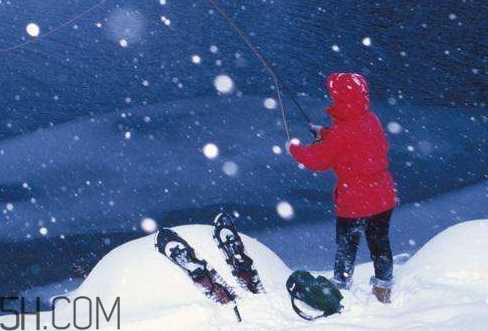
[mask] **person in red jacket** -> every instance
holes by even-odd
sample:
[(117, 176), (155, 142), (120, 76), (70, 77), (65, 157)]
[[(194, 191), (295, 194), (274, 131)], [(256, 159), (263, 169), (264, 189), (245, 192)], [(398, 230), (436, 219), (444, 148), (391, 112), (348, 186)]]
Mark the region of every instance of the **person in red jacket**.
[(391, 288), (393, 284), (393, 261), (389, 238), (389, 225), (392, 212), (396, 204), (396, 193), (393, 180), (389, 170), (388, 143), (381, 123), (377, 116), (371, 111), (367, 83), (364, 77), (358, 74), (346, 73), (336, 73), (329, 76), (326, 83), (333, 103), (326, 111), (332, 118), (333, 124), (329, 129), (312, 126), (317, 135), (317, 141), (310, 145), (287, 143), (288, 150), (295, 160), (312, 171), (323, 171), (331, 169), (336, 173), (338, 180), (334, 193), (334, 201), (337, 215), (336, 230), (337, 249), (333, 280), (339, 288), (347, 289), (351, 287), (355, 260), (359, 244), (361, 232), (365, 232), (375, 271), (375, 276), (371, 278), (373, 293), (380, 301), (386, 303), (390, 302)]

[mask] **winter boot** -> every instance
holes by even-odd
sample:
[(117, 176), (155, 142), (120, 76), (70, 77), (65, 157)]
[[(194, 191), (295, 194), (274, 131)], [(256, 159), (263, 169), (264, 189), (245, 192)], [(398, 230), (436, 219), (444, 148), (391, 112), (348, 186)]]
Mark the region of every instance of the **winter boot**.
[(391, 302), (391, 289), (389, 288), (385, 288), (373, 286), (372, 291), (373, 295), (374, 294), (378, 301), (384, 304), (390, 304)]
[(370, 283), (372, 286), (372, 294), (376, 297), (378, 301), (384, 304), (388, 304), (391, 303), (391, 289), (393, 285), (393, 281), (392, 280), (388, 281), (386, 281), (379, 279), (375, 277), (370, 278)]

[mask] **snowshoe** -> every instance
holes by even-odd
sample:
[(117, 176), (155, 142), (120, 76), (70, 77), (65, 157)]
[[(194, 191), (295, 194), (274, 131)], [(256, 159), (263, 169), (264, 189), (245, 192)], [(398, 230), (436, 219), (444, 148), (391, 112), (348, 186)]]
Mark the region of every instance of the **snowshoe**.
[(161, 229), (158, 234), (156, 246), (159, 252), (164, 255), (186, 272), (195, 284), (202, 289), (205, 295), (220, 304), (226, 304), (231, 302), (235, 302), (236, 296), (231, 287), (226, 284), (222, 277), (218, 274), (216, 270), (210, 267), (206, 261), (197, 257), (193, 248), (182, 238), (174, 231), (167, 229)]
[(244, 245), (234, 225), (233, 219), (230, 215), (223, 213), (219, 213), (214, 220), (214, 239), (218, 242), (218, 246), (224, 254), (226, 259), (226, 263), (231, 267), (233, 276), (235, 277), (242, 288), (246, 289), (255, 294), (264, 293), (264, 287), (256, 269), (255, 269), (253, 260), (246, 254)]

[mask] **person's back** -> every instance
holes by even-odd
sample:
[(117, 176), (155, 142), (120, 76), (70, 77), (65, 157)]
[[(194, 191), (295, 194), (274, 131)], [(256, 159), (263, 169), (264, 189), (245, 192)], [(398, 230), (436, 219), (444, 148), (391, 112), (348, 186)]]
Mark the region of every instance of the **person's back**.
[(336, 130), (342, 145), (333, 168), (338, 177), (336, 200), (337, 215), (347, 217), (358, 217), (369, 216), (393, 208), (395, 201), (393, 181), (389, 172), (388, 147), (381, 124), (374, 113), (368, 111), (358, 120), (336, 125), (332, 130)]
[(320, 171), (331, 169), (338, 175), (338, 181), (334, 197), (337, 215), (343, 217), (367, 217), (395, 207), (395, 192), (392, 178), (388, 169), (388, 146), (382, 126), (376, 115), (369, 110), (369, 102), (368, 91), (366, 83), (360, 75), (352, 74), (333, 74), (328, 79), (327, 86), (334, 102), (332, 106), (326, 109), (333, 119), (333, 127), (321, 131), (321, 139), (318, 143), (308, 146), (294, 145), (290, 146), (290, 152), (296, 160), (311, 170)]
[(388, 160), (387, 158), (388, 146), (384, 137), (383, 130), (374, 113), (368, 111), (358, 120), (347, 123), (337, 125), (332, 129), (339, 131), (335, 134), (344, 135), (343, 140), (342, 152), (338, 156), (334, 170), (342, 177), (358, 177), (372, 175), (388, 170)]

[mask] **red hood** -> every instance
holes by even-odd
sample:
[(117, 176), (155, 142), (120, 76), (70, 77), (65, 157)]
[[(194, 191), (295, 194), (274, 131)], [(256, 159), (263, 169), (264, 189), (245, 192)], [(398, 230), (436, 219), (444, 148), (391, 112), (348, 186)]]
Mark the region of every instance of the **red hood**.
[(361, 74), (347, 73), (332, 73), (327, 80), (327, 88), (334, 104), (329, 108), (327, 110), (334, 120), (340, 122), (351, 120), (363, 116), (369, 109), (369, 93), (366, 80)]

